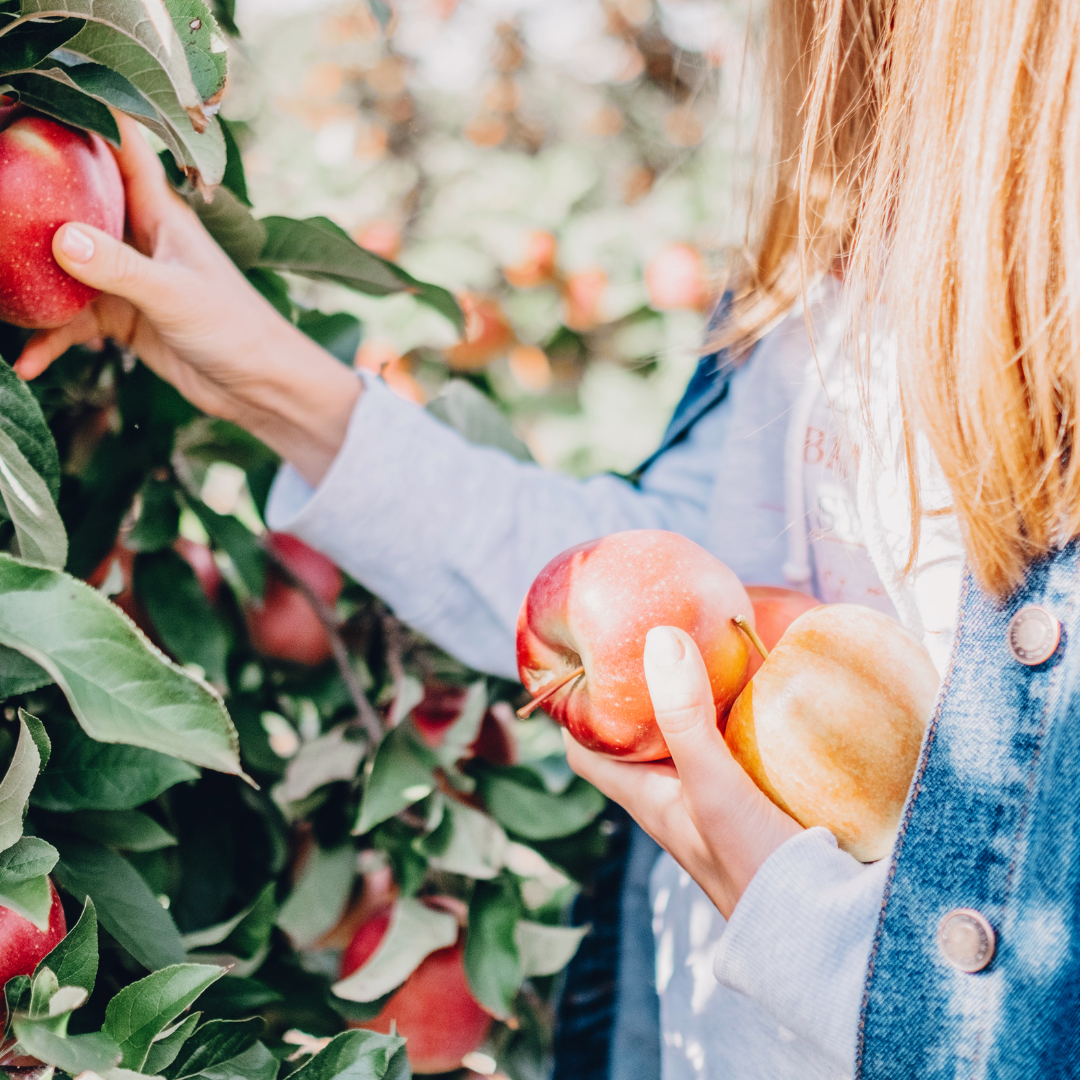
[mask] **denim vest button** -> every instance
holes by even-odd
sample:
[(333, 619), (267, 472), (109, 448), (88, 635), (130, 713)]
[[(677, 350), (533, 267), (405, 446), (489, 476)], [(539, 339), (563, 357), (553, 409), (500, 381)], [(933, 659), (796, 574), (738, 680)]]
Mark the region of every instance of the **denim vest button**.
[(1035, 666), (1048, 660), (1057, 650), (1060, 640), (1061, 629), (1059, 621), (1043, 607), (1031, 605), (1022, 608), (1015, 614), (1009, 624), (1007, 637), (1009, 650), (1015, 660), (1027, 666)]
[(947, 962), (958, 971), (973, 973), (984, 969), (990, 962), (995, 952), (995, 933), (989, 922), (979, 912), (972, 909), (960, 908), (948, 912), (939, 925), (937, 937), (938, 946)]

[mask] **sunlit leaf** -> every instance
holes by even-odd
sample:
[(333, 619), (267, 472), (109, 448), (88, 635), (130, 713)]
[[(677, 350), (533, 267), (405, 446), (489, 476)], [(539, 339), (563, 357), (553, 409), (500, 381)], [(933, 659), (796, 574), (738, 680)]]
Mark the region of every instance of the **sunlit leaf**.
[(591, 930), (591, 926), (573, 927), (550, 926), (526, 920), (519, 920), (516, 925), (515, 935), (523, 976), (551, 976), (566, 966), (576, 953), (581, 941)]

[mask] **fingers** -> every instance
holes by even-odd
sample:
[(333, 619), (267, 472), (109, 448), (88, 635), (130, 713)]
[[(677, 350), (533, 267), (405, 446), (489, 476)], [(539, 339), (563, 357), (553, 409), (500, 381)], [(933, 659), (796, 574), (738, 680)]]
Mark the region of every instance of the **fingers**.
[(77, 345), (88, 345), (92, 347), (108, 337), (122, 344), (130, 344), (136, 320), (136, 312), (126, 301), (108, 295), (100, 297), (64, 326), (35, 333), (26, 344), (21, 355), (14, 365), (14, 370), (22, 379), (31, 380), (37, 377), (70, 348)]
[(124, 298), (153, 317), (154, 312), (175, 302), (177, 292), (176, 269), (169, 264), (153, 261), (99, 229), (80, 223), (69, 223), (59, 228), (53, 238), (53, 254), (61, 268), (78, 280), (98, 290)]
[(655, 627), (647, 634), (644, 655), (644, 668), (656, 718), (679, 774), (687, 785), (694, 786), (703, 781), (715, 782), (735, 764), (717, 726), (716, 711), (708, 674), (696, 644), (684, 631), (669, 627)]
[(182, 204), (168, 182), (164, 169), (157, 155), (146, 140), (138, 124), (123, 114), (114, 113), (122, 138), (121, 149), (115, 152), (125, 187), (128, 220), (132, 235), (141, 248), (148, 249), (160, 223), (168, 214)]

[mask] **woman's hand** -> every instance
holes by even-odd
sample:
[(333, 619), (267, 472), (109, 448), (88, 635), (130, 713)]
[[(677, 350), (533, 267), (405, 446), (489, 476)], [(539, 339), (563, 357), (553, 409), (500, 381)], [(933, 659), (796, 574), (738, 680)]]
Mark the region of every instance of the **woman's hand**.
[(58, 229), (53, 241), (55, 259), (66, 272), (103, 293), (67, 326), (34, 334), (14, 367), (23, 378), (34, 378), (71, 346), (108, 337), (129, 348), (203, 411), (241, 424), (292, 462), (312, 484), (320, 480), (342, 444), (352, 410), (363, 388), (358, 378), (284, 319), (260, 296), (206, 232), (193, 212), (170, 187), (162, 166), (133, 121), (117, 115), (123, 145), (117, 156), (126, 189), (130, 247), (91, 226), (72, 222)]
[(658, 723), (671, 753), (671, 761), (629, 764), (586, 750), (567, 735), (567, 754), (571, 767), (619, 804), (693, 877), (727, 919), (756, 872), (774, 850), (803, 829), (761, 792), (732, 757), (716, 724), (716, 712), (706, 669), (694, 641), (683, 631), (669, 627), (656, 627), (648, 633), (644, 656), (645, 672)]

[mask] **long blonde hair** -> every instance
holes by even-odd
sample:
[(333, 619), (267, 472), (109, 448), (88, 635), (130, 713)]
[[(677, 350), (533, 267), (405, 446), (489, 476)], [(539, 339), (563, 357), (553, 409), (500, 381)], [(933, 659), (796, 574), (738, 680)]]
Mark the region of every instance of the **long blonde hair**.
[[(1068, 0), (891, 0), (871, 77), (880, 106), (874, 141), (856, 183), (863, 201), (846, 279), (864, 290), (864, 311), (884, 304), (897, 335), (915, 519), (919, 512), (911, 433), (915, 426), (925, 432), (949, 483), (972, 569), (983, 586), (1001, 596), (1020, 583), (1030, 562), (1080, 533), (1080, 446), (1077, 441), (1080, 356), (1080, 3)], [(832, 123), (822, 106), (807, 124)]]

